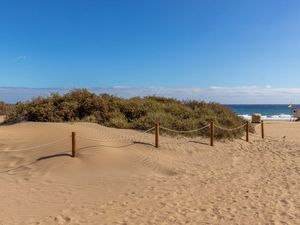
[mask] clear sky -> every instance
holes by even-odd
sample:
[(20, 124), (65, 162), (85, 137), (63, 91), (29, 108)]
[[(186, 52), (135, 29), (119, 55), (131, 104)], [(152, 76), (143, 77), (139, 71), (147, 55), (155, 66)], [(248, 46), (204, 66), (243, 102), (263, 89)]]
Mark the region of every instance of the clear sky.
[(12, 0), (0, 0), (0, 87), (30, 87), (34, 88), (49, 87), (115, 87), (113, 86), (184, 88), (234, 87), (236, 88), (254, 86), (272, 88), (300, 88), (300, 0), (218, 0), (148, 0), (81, 0), (64, 1), (60, 0), (43, 1), (39, 0), (16, 1)]

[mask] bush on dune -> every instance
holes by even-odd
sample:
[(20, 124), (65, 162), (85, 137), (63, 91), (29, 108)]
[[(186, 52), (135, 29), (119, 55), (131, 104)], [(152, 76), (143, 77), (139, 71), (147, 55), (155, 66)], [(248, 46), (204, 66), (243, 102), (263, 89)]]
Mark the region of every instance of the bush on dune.
[[(97, 95), (85, 89), (77, 89), (63, 95), (56, 94), (52, 94), (48, 97), (41, 97), (35, 98), (31, 101), (17, 103), (14, 108), (7, 116), (6, 122), (34, 121), (45, 122), (87, 121), (88, 122), (95, 122), (109, 127), (145, 130), (153, 126), (158, 122), (161, 126), (177, 130), (189, 130), (198, 128), (207, 125), (213, 119), (218, 125), (230, 128), (236, 127), (245, 122), (228, 108), (217, 103), (208, 103), (196, 101), (181, 101), (170, 98), (152, 96), (144, 97), (137, 97), (126, 99), (106, 94)], [(244, 132), (243, 128), (232, 132), (216, 130), (216, 134), (217, 138), (229, 138), (240, 137)], [(191, 135), (209, 136), (209, 128)]]
[(13, 105), (5, 103), (5, 102), (0, 100), (0, 115), (6, 115), (10, 113), (13, 108)]

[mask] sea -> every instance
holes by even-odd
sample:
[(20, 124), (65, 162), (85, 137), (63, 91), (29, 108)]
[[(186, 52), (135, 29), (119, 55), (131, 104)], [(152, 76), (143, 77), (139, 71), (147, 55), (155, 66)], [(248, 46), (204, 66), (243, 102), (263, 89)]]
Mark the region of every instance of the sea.
[(288, 121), (292, 119), (292, 113), (293, 109), (299, 109), (300, 105), (293, 105), (291, 109), (290, 107), (289, 109), (288, 104), (233, 104), (229, 105), (224, 105), (231, 109), (237, 114), (245, 119), (250, 120), (253, 113), (259, 113), (262, 115), (262, 119), (265, 120), (273, 120), (284, 121)]

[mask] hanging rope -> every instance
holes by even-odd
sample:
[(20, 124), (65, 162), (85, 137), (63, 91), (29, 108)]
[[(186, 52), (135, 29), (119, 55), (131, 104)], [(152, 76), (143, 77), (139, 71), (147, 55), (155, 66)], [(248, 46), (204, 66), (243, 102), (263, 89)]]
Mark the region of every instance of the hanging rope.
[(143, 134), (147, 133), (155, 129), (155, 127), (153, 127), (149, 129), (141, 133)]
[(59, 139), (55, 141), (40, 145), (26, 148), (21, 149), (5, 150), (0, 151), (0, 153), (18, 152), (26, 151), (30, 150), (39, 149), (39, 148), (49, 146), (63, 141), (69, 138), (70, 137), (66, 137)]
[(246, 123), (242, 125), (234, 128), (226, 128), (221, 126), (215, 125), (216, 128), (227, 131), (232, 131), (240, 129), (246, 126)]
[(205, 126), (197, 129), (185, 131), (174, 130), (169, 128), (164, 127), (160, 127), (161, 129), (166, 130), (171, 132), (180, 133), (191, 133), (195, 132), (200, 131), (210, 126), (209, 124)]
[[(82, 136), (76, 136), (82, 139), (93, 141), (104, 142), (112, 142), (116, 140), (111, 140), (111, 141), (100, 139), (94, 138), (90, 138)], [(155, 127), (153, 127), (149, 129), (145, 131), (144, 131), (137, 135), (142, 135), (147, 133), (155, 129)]]

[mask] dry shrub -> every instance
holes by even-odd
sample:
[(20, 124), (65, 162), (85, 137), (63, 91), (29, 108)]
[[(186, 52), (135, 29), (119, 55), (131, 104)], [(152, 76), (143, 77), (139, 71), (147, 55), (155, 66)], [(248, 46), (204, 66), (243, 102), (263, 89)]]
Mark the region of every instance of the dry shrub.
[[(234, 128), (246, 122), (227, 107), (217, 103), (207, 103), (200, 101), (180, 101), (175, 99), (155, 96), (142, 97), (137, 97), (126, 99), (106, 94), (97, 95), (85, 89), (77, 89), (63, 95), (54, 93), (47, 97), (38, 97), (29, 102), (17, 103), (12, 111), (8, 115), (6, 122), (17, 122), (25, 120), (30, 121), (56, 122), (73, 121), (82, 121), (95, 122), (107, 126), (119, 128), (127, 128), (143, 130), (153, 127), (155, 123), (160, 122), (161, 126), (177, 130), (189, 130), (198, 128), (207, 125), (213, 119), (217, 125), (229, 128)], [(243, 129), (230, 132), (216, 129), (216, 134), (217, 138), (230, 138), (239, 137), (245, 133)], [(209, 136), (208, 129), (191, 135)]]

